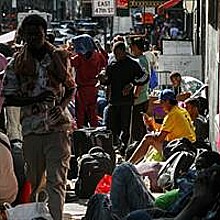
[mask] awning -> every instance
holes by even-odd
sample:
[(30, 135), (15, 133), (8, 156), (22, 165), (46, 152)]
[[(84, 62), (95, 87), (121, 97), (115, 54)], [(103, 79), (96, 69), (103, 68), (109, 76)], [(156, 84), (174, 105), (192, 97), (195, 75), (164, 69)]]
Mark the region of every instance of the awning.
[(16, 31), (15, 30), (10, 32), (9, 32), (0, 36), (0, 43), (7, 43), (13, 41), (14, 41)]
[(164, 11), (168, 9), (173, 7), (182, 1), (183, 0), (170, 0), (168, 1), (167, 1), (159, 6), (157, 9), (157, 13), (160, 15), (161, 13), (162, 15)]

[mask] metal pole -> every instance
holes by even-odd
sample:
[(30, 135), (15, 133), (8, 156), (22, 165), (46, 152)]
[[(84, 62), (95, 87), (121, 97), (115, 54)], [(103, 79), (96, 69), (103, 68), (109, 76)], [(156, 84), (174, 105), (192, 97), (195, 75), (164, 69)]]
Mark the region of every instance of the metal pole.
[[(200, 5), (200, 0), (197, 0), (197, 23), (196, 38), (196, 54), (199, 55), (200, 53), (200, 23), (201, 25), (200, 18), (201, 18), (200, 13), (201, 9), (200, 11), (201, 3)], [(205, 14), (202, 15), (205, 17)], [(205, 12), (206, 11), (202, 12), (205, 13)]]
[(106, 50), (107, 44), (107, 29), (108, 21), (108, 17), (104, 17), (104, 46)]

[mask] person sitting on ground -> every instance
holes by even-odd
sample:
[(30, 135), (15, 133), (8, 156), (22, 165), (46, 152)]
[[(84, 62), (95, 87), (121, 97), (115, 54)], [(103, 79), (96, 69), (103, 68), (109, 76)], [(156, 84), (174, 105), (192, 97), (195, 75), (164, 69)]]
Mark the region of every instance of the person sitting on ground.
[(177, 101), (183, 101), (188, 98), (190, 97), (191, 93), (186, 91), (182, 91), (181, 83), (182, 81), (181, 74), (178, 72), (172, 72), (170, 75), (170, 79), (173, 86), (173, 88)]
[(0, 132), (0, 162), (1, 160), (0, 167), (0, 174), (1, 178), (0, 179), (0, 205), (1, 205), (5, 202), (7, 202), (11, 204), (16, 198), (18, 191), (18, 186), (17, 179), (15, 175), (13, 164), (13, 159), (10, 150), (10, 142), (8, 138), (4, 133)]
[(184, 137), (190, 140), (192, 143), (196, 141), (196, 137), (193, 125), (189, 114), (186, 109), (181, 108), (177, 105), (177, 101), (175, 95), (173, 91), (169, 89), (164, 89), (166, 90), (162, 90), (159, 96), (159, 100), (157, 100), (161, 105), (163, 109), (166, 113), (166, 115), (161, 126), (155, 123), (154, 119), (147, 116), (147, 114), (144, 115), (145, 124), (149, 126), (152, 131), (157, 131), (159, 128), (159, 132), (150, 133), (145, 135), (140, 144), (135, 151), (129, 160), (132, 163), (138, 163), (145, 155), (148, 151), (149, 147), (153, 145), (162, 157), (163, 153), (163, 149), (167, 143), (175, 139), (182, 138)]
[(208, 123), (205, 117), (200, 114), (199, 113), (199, 100), (196, 98), (190, 98), (185, 101), (186, 109), (189, 113), (193, 122), (193, 123), (195, 127), (196, 139), (201, 142), (207, 141), (207, 140), (209, 136), (209, 128)]

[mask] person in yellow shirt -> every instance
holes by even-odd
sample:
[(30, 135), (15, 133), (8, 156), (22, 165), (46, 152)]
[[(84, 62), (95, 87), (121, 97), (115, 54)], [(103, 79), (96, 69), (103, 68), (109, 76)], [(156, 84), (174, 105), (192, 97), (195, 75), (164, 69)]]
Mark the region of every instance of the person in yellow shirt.
[(184, 137), (190, 140), (192, 143), (196, 141), (195, 129), (192, 123), (189, 113), (184, 108), (178, 107), (178, 103), (176, 99), (175, 95), (173, 91), (169, 89), (166, 89), (160, 92), (159, 99), (155, 102), (160, 102), (161, 106), (166, 113), (166, 115), (161, 126), (155, 123), (154, 119), (144, 114), (143, 118), (145, 123), (153, 132), (145, 135), (141, 142), (133, 154), (129, 159), (129, 162), (134, 163), (138, 163), (145, 155), (148, 151), (149, 147), (152, 146), (159, 152), (159, 154), (163, 155), (163, 149), (167, 143), (175, 139), (182, 138)]

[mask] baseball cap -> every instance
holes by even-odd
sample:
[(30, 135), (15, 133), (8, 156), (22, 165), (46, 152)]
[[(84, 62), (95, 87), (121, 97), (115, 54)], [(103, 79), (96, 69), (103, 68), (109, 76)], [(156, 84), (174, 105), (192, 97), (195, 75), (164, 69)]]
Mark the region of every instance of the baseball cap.
[(161, 103), (161, 100), (165, 101), (166, 100), (171, 100), (175, 101), (176, 99), (174, 92), (170, 89), (165, 89), (161, 91), (158, 97), (158, 100), (157, 100), (153, 103), (157, 104)]

